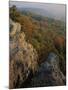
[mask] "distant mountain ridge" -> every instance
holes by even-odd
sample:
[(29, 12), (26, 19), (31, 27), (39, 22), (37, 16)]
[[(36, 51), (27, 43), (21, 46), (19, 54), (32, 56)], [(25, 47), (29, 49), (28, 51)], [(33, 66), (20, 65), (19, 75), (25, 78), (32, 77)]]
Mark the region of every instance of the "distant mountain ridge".
[(25, 10), (23, 11), (28, 11), (34, 13), (47, 17), (52, 18), (58, 20), (66, 22), (65, 21), (65, 15), (63, 15), (61, 16), (58, 12), (58, 14), (55, 12), (51, 12), (53, 11), (46, 10), (39, 8), (34, 8), (30, 7), (26, 8), (22, 7), (24, 8), (20, 7), (19, 7), (17, 8), (21, 11)]

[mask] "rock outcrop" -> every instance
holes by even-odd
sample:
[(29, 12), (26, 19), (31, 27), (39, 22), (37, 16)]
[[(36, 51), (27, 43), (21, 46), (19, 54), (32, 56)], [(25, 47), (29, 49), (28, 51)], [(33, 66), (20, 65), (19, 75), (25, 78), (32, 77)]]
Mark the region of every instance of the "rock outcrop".
[(54, 53), (50, 53), (47, 60), (43, 63), (41, 65), (38, 71), (35, 75), (33, 79), (32, 77), (31, 85), (30, 86), (35, 87), (39, 87), (42, 86), (40, 87), (45, 86), (56, 86), (65, 85), (65, 77), (61, 71), (59, 67), (59, 57)]
[(13, 22), (10, 18), (10, 41), (9, 45), (10, 43), (9, 49), (10, 47), (10, 57), (9, 68), (10, 66), (9, 73), (9, 87), (12, 88), (31, 87), (50, 86), (57, 86), (64, 85), (66, 84), (65, 80), (66, 82), (66, 79), (60, 68), (59, 64), (60, 58), (59, 60), (59, 56), (52, 52), (49, 53), (51, 54), (49, 54), (47, 59), (38, 67), (38, 56), (37, 52), (30, 43), (26, 42), (25, 35), (23, 31), (21, 29), (21, 25), (19, 23), (15, 22)]
[(24, 32), (21, 32), (21, 25), (19, 23), (15, 22), (13, 22), (10, 18), (10, 35), (9, 33), (10, 38), (10, 42), (9, 45), (10, 43), (9, 49), (10, 47), (10, 57), (9, 68), (10, 66), (9, 73), (9, 88), (18, 88), (22, 86), (23, 88), (23, 84), (27, 79), (30, 74), (30, 73), (34, 73), (37, 69), (38, 67), (38, 63), (37, 62), (38, 56), (36, 51), (31, 44), (26, 42), (25, 36)]

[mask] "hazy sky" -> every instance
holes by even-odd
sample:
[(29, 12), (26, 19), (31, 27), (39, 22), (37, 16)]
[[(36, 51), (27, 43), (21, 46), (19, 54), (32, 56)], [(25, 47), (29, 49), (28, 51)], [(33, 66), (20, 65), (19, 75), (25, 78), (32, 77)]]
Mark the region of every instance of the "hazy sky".
[(10, 6), (15, 5), (18, 7), (22, 7), (27, 8), (31, 7), (34, 8), (40, 8), (45, 10), (51, 13), (52, 13), (57, 16), (61, 16), (61, 17), (65, 18), (65, 14), (66, 6), (65, 4), (53, 4), (41, 3), (37, 3), (37, 2), (35, 3), (31, 2), (33, 3), (29, 2), (17, 1), (18, 2), (12, 1), (10, 1)]

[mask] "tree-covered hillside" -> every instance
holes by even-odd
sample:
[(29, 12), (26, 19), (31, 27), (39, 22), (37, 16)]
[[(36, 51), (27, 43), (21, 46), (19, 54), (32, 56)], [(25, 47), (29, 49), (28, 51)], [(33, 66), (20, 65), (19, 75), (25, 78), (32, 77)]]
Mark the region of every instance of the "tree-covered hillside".
[[(21, 31), (24, 31), (26, 35), (27, 41), (31, 43), (32, 43), (33, 46), (37, 49), (39, 56), (40, 60), (39, 58), (39, 62), (41, 62), (45, 60), (46, 60), (47, 56), (50, 52), (54, 52), (58, 54), (60, 58), (61, 63), (63, 60), (63, 63), (62, 64), (64, 64), (65, 60), (65, 51), (66, 53), (65, 49), (66, 45), (65, 47), (65, 39), (66, 41), (65, 34), (66, 30), (65, 23), (58, 20), (50, 19), (52, 18), (47, 18), (46, 16), (44, 17), (40, 15), (36, 15), (36, 12), (35, 14), (31, 12), (21, 11), (23, 12), (18, 11), (16, 7), (17, 6), (14, 6), (10, 8), (10, 12), (9, 15), (10, 13), (10, 18), (16, 22), (19, 22), (22, 26)], [(66, 70), (62, 69), (63, 67), (61, 69), (64, 70), (63, 72), (65, 73), (65, 71)], [(63, 66), (65, 65), (63, 65), (61, 65)]]
[[(24, 32), (25, 34), (26, 40), (27, 42), (32, 44), (35, 49), (37, 50), (38, 56), (38, 63), (40, 67), (41, 63), (45, 62), (49, 54), (52, 53), (56, 54), (59, 58), (59, 67), (63, 74), (66, 75), (66, 23), (58, 20), (52, 19), (54, 18), (49, 18), (45, 16), (38, 15), (38, 14), (23, 10), (21, 12), (15, 5), (11, 7), (10, 6), (9, 13), (9, 17), (15, 22), (17, 22), (21, 24), (21, 33)], [(11, 40), (12, 40), (11, 36), (10, 39)]]

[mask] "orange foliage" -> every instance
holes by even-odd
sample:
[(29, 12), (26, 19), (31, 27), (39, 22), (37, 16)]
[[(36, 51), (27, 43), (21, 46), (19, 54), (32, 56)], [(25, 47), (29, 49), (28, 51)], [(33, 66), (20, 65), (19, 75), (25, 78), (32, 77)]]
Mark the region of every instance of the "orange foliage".
[(57, 48), (60, 48), (62, 45), (62, 48), (65, 44), (65, 38), (62, 36), (58, 36), (54, 39), (54, 43)]
[(33, 28), (34, 27), (32, 22), (31, 22), (29, 17), (22, 15), (23, 16), (19, 17), (17, 21), (22, 25), (22, 30), (26, 31), (29, 35), (29, 39), (30, 38), (32, 34)]

